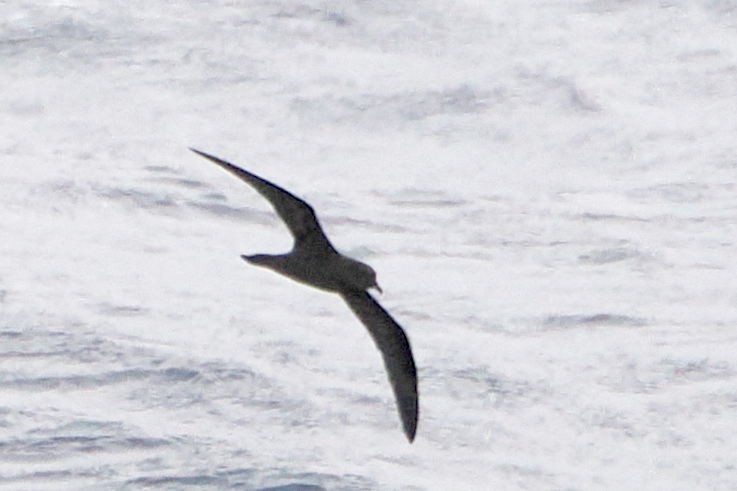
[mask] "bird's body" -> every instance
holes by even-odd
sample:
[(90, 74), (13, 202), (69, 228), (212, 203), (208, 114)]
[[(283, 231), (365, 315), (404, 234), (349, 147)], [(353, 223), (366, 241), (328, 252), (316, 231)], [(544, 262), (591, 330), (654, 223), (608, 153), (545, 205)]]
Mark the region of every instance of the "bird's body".
[(269, 201), (289, 229), (294, 238), (294, 247), (288, 254), (272, 255), (267, 254), (241, 255), (243, 259), (252, 264), (271, 269), (294, 280), (323, 290), (340, 294), (354, 313), (367, 328), (382, 355), (397, 403), (406, 436), (411, 443), (415, 437), (418, 417), (418, 401), (416, 368), (409, 342), (403, 330), (366, 290), (376, 288), (381, 292), (376, 280), (376, 274), (370, 266), (341, 254), (334, 248), (324, 233), (311, 206), (302, 200), (280, 187), (221, 159), (195, 149), (191, 150), (224, 168), (252, 186)]
[(247, 255), (240, 256), (247, 262), (272, 269), (298, 282), (330, 292), (338, 292), (349, 290), (364, 291), (372, 287), (378, 287), (367, 268), (365, 264), (334, 252), (316, 256), (306, 253), (301, 248), (287, 254), (275, 255), (260, 254), (247, 256)]

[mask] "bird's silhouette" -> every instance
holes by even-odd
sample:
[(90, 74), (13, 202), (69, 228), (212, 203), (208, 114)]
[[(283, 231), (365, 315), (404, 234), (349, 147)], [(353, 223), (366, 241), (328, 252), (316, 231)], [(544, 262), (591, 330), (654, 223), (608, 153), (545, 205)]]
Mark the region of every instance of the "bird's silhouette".
[(213, 162), (250, 185), (270, 202), (278, 215), (284, 221), (294, 238), (294, 245), (289, 253), (280, 255), (258, 254), (240, 256), (247, 262), (271, 269), (294, 280), (323, 290), (338, 293), (368, 330), (381, 353), (396, 400), (404, 431), (410, 443), (415, 439), (418, 417), (418, 397), (416, 368), (409, 342), (403, 330), (397, 323), (379, 304), (367, 290), (372, 287), (381, 292), (376, 280), (376, 274), (370, 266), (340, 254), (332, 245), (324, 233), (312, 208), (309, 204), (282, 188), (258, 176), (210, 154), (191, 148), (193, 152)]

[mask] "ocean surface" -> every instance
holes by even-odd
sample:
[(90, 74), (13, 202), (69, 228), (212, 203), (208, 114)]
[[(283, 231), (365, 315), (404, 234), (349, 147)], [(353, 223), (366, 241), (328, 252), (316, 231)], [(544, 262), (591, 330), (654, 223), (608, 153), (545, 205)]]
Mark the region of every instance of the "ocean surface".
[[(181, 2), (75, 0), (0, 2), (0, 490), (625, 490), (737, 490), (737, 2), (729, 0), (663, 1), (379, 1), (196, 0)], [(380, 357), (366, 331), (338, 296), (314, 290), (239, 260), (239, 254), (287, 251), (292, 238), (264, 199), (251, 188), (187, 150), (190, 146), (213, 153), (283, 186), (312, 204), (336, 247), (377, 269), (384, 307), (404, 326), (413, 346), (420, 376), (420, 424), (414, 445), (405, 440)]]

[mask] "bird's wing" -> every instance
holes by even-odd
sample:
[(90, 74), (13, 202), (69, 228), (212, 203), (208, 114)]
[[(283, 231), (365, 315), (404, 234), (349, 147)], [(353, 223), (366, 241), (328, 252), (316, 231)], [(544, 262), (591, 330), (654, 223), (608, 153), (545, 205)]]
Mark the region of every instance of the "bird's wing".
[(411, 443), (414, 439), (416, 432), (418, 417), (418, 400), (416, 368), (409, 342), (403, 330), (368, 292), (346, 291), (340, 293), (352, 310), (366, 327), (381, 352), (388, 375), (397, 403), (405, 434)]
[(236, 176), (253, 187), (270, 202), (278, 215), (286, 224), (294, 238), (296, 247), (307, 244), (325, 246), (330, 250), (335, 251), (325, 235), (318, 221), (313, 209), (309, 204), (282, 188), (260, 177), (219, 158), (196, 149), (189, 148), (195, 153), (213, 162)]

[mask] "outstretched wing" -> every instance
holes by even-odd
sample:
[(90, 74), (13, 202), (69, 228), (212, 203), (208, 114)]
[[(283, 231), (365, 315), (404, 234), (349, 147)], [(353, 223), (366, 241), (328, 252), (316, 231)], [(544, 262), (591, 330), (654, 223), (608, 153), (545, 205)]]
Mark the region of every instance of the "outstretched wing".
[(344, 291), (341, 295), (355, 314), (367, 328), (371, 336), (380, 350), (397, 403), (398, 409), (405, 433), (409, 441), (413, 442), (416, 432), (418, 417), (418, 397), (416, 368), (409, 342), (403, 330), (368, 292)]
[(318, 221), (313, 209), (309, 204), (282, 188), (260, 177), (219, 158), (196, 149), (189, 148), (195, 153), (213, 162), (236, 176), (250, 185), (269, 201), (279, 216), (288, 227), (295, 240), (295, 248), (308, 244), (312, 246), (317, 245), (334, 250), (324, 233)]

